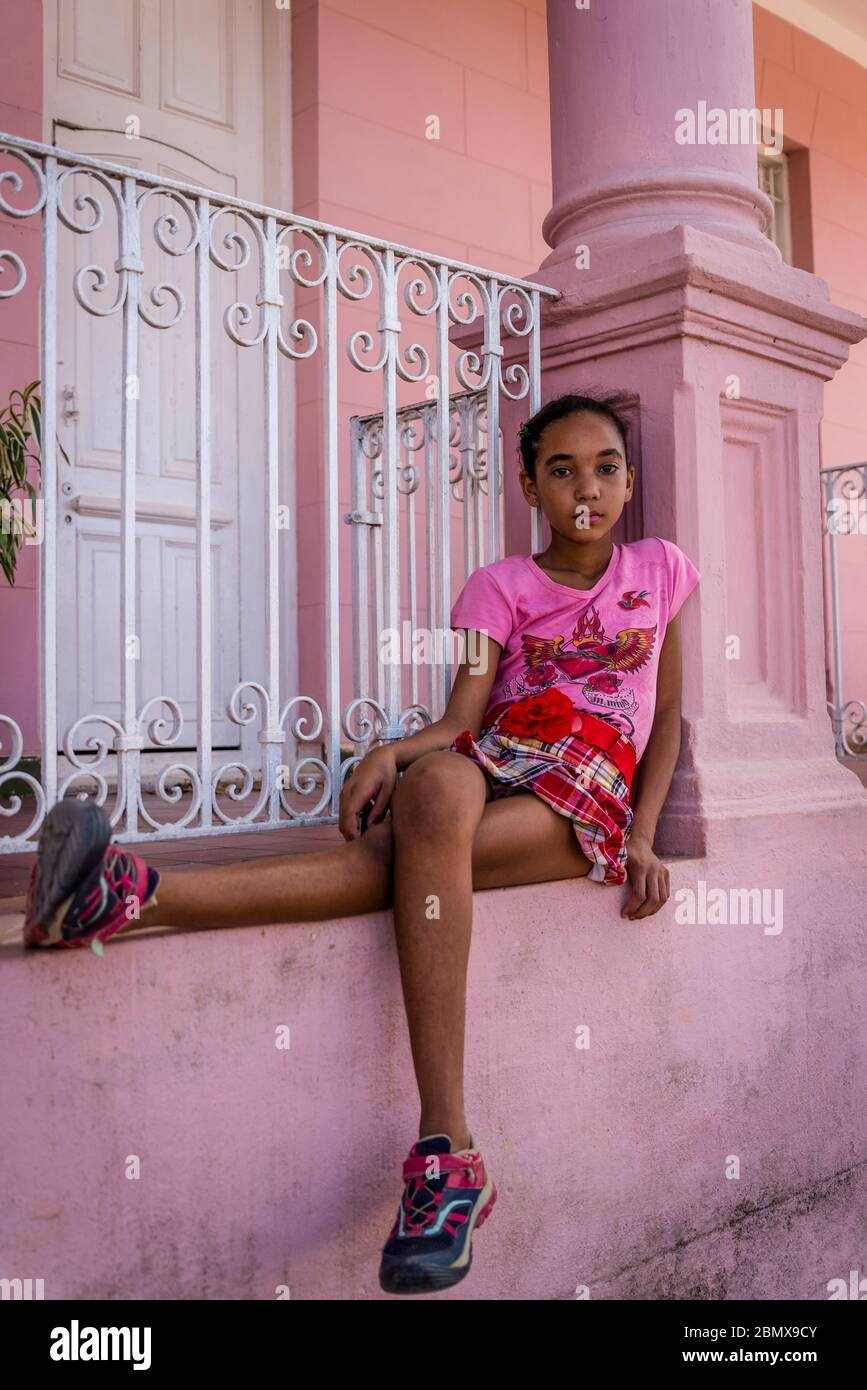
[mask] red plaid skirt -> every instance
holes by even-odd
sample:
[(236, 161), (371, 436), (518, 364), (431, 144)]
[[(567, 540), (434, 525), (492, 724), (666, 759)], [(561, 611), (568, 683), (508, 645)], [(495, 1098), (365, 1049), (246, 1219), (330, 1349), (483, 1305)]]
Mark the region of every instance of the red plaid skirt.
[[(508, 732), (494, 724), (474, 739), (468, 729), (458, 734), (450, 748), (471, 758), (485, 773), (495, 799), (522, 790), (531, 790), (557, 812), (571, 820), (582, 851), (591, 862), (590, 880), (618, 886), (626, 883), (626, 841), (634, 819), (629, 797), (635, 757), (623, 756), (623, 747), (598, 748), (572, 733), (552, 743)], [(620, 742), (635, 752), (629, 740), (624, 738)]]

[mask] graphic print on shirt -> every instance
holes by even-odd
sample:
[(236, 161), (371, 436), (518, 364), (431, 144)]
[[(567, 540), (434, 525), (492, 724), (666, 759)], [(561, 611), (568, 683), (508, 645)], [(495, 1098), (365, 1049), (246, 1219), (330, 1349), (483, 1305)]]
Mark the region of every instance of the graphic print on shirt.
[[(558, 635), (550, 639), (526, 634), (521, 638), (524, 668), (503, 691), (509, 698), (524, 693), (538, 694), (552, 686), (567, 683), (579, 685), (582, 696), (590, 705), (609, 711), (617, 724), (622, 723), (630, 734), (635, 730), (632, 716), (639, 706), (633, 688), (623, 684), (624, 677), (644, 666), (652, 657), (658, 626), (646, 628), (633, 627), (620, 630), (612, 641), (606, 636), (601, 618), (594, 605), (577, 622), (570, 637)], [(643, 599), (647, 591), (638, 596)]]
[(632, 609), (640, 607), (650, 607), (647, 597), (649, 591), (642, 589), (639, 594), (632, 590), (625, 590), (617, 605), (627, 609)]

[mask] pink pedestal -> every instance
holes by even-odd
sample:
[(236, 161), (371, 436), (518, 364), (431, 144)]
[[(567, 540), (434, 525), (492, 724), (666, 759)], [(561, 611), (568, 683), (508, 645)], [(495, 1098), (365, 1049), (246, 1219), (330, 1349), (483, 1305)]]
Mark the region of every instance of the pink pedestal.
[[(735, 852), (738, 836), (763, 821), (770, 843), (800, 814), (806, 833), (815, 808), (854, 814), (856, 841), (864, 842), (867, 798), (856, 778), (837, 764), (825, 699), (818, 435), (823, 385), (844, 362), (848, 346), (867, 332), (865, 320), (830, 303), (825, 282), (687, 225), (599, 255), (577, 287), (573, 276), (548, 266), (539, 279), (563, 280), (563, 299), (549, 309), (543, 349), (544, 397), (586, 387), (626, 392), (640, 401), (640, 435), (635, 453), (642, 486), (632, 533), (669, 537), (689, 554), (703, 575), (697, 598), (684, 609), (684, 745), (656, 843), (667, 853)], [(512, 493), (513, 521), (509, 534), (517, 549), (527, 505)]]
[[(561, 290), (562, 299), (547, 308), (543, 350), (544, 398), (589, 387), (621, 392), (636, 402), (641, 434), (633, 443), (642, 487), (632, 534), (667, 536), (683, 548), (701, 570), (702, 584), (684, 610), (684, 748), (657, 836), (657, 849), (672, 854), (715, 854), (731, 868), (747, 842), (764, 843), (770, 867), (783, 839), (802, 837), (802, 863), (816, 864), (813, 818), (819, 809), (840, 815), (839, 872), (844, 875), (867, 838), (867, 796), (855, 776), (837, 764), (825, 699), (818, 435), (824, 387), (867, 331), (867, 319), (831, 304), (825, 281), (783, 263), (776, 248), (760, 234), (768, 205), (756, 185), (756, 147), (751, 144), (679, 144), (675, 115), (702, 102), (728, 110), (754, 105), (750, 0), (709, 5), (670, 0), (662, 26), (639, 0), (599, 0), (589, 12), (549, 3), (554, 206), (545, 227), (554, 248), (537, 278)], [(529, 540), (528, 512), (512, 478), (507, 495), (509, 545), (526, 550)], [(853, 908), (864, 889), (853, 883)]]

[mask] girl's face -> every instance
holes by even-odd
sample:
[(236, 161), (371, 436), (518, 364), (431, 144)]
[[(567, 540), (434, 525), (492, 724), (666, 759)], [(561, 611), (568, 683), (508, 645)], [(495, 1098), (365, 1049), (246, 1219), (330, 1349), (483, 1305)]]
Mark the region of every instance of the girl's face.
[(521, 485), (529, 503), (540, 506), (554, 532), (571, 541), (584, 538), (598, 540), (605, 536), (616, 523), (633, 491), (634, 468), (626, 464), (623, 444), (618, 429), (607, 418), (581, 411), (551, 423), (543, 431), (537, 451), (535, 479), (521, 471)]

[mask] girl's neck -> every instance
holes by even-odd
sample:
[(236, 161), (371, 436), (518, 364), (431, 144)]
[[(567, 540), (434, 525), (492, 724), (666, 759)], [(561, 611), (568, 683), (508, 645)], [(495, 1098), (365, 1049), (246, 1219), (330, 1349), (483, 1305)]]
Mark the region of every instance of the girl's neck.
[(543, 569), (563, 573), (574, 573), (589, 581), (589, 588), (602, 577), (610, 562), (614, 547), (610, 532), (598, 540), (587, 540), (583, 542), (570, 542), (555, 532), (547, 549), (534, 558)]

